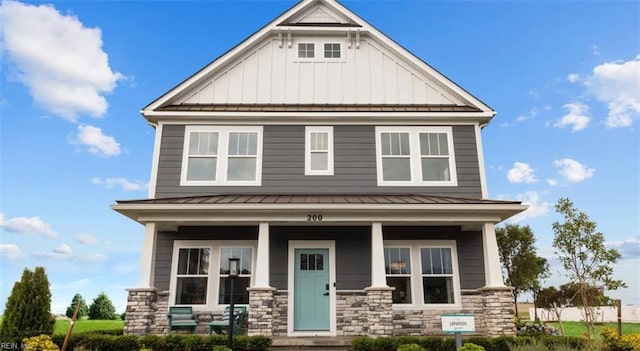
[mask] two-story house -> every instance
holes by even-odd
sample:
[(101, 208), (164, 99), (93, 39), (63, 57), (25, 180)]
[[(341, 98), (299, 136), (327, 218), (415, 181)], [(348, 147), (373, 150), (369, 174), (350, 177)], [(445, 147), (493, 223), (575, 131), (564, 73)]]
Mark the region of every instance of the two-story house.
[(496, 113), (488, 106), (334, 0), (303, 0), (217, 59), (145, 107), (140, 113), (156, 130), (149, 199), (118, 201), (112, 208), (145, 226), (140, 286), (129, 290), (126, 333), (166, 333), (168, 306), (191, 306), (204, 316), (198, 330), (207, 331), (207, 313), (221, 314), (229, 299), (228, 257), (240, 257), (241, 270), (234, 296), (235, 302), (248, 306), (248, 333), (278, 336), (392, 335), (441, 333), (441, 314), (473, 313), (478, 334), (493, 335), (514, 334), (512, 289), (504, 286), (493, 225), (526, 209), (520, 202), (488, 200), (481, 137), (481, 131)]

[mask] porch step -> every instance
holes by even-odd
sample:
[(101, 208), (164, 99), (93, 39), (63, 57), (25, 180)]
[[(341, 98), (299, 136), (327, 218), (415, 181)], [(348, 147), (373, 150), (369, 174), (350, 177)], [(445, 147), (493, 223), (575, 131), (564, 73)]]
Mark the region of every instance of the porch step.
[(275, 351), (295, 350), (300, 351), (304, 350), (323, 351), (343, 351), (350, 350), (352, 337), (274, 337), (270, 350)]

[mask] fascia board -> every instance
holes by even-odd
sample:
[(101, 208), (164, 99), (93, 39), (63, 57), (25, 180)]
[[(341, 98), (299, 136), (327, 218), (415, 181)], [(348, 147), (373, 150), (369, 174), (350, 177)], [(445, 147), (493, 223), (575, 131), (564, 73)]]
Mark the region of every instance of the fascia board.
[(364, 112), (339, 112), (334, 111), (320, 112), (248, 112), (226, 111), (155, 111), (145, 110), (144, 114), (147, 119), (164, 117), (195, 118), (207, 118), (226, 117), (239, 118), (240, 115), (243, 119), (250, 118), (257, 118), (272, 117), (289, 118), (293, 120), (303, 117), (327, 117), (342, 120), (347, 117), (352, 118), (364, 118), (368, 119), (383, 118), (401, 118), (405, 117), (424, 118), (461, 118), (465, 117), (480, 118), (491, 118), (494, 114), (488, 111), (476, 112), (372, 112), (368, 111)]

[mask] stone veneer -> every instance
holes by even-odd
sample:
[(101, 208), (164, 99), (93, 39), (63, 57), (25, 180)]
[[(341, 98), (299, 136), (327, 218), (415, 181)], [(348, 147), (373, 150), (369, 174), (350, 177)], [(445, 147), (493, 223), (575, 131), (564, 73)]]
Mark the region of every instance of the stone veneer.
[[(376, 336), (405, 335), (435, 335), (442, 334), (440, 315), (451, 313), (463, 313), (474, 314), (475, 320), (476, 334), (490, 336), (515, 335), (513, 292), (513, 288), (487, 288), (463, 292), (460, 310), (392, 310), (391, 288), (369, 288), (362, 291), (336, 291), (336, 335), (341, 336), (369, 335)], [(129, 289), (124, 334), (135, 334), (139, 335), (167, 333), (168, 291), (158, 291), (152, 288)], [(268, 288), (249, 288), (250, 301), (247, 322), (248, 335), (287, 336), (288, 291)], [(195, 331), (199, 334), (208, 334), (210, 318), (221, 319), (221, 312), (217, 311), (213, 317), (208, 313), (199, 313), (199, 325)]]

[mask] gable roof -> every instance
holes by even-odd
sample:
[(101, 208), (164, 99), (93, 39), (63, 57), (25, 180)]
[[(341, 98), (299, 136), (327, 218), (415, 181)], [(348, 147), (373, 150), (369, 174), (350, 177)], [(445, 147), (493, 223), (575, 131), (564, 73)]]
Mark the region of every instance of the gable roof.
[[(449, 97), (455, 97), (456, 103), (445, 97), (443, 102), (435, 105), (446, 106), (466, 106), (477, 115), (479, 111), (484, 120), (489, 121), (495, 114), (493, 109), (472, 95), (419, 58), (388, 37), (341, 4), (334, 0), (302, 0), (233, 48), (225, 53), (184, 81), (146, 106), (141, 112), (146, 117), (178, 110), (177, 105), (194, 103), (184, 96), (209, 79), (224, 68), (231, 66), (257, 44), (277, 35), (284, 42), (288, 41), (290, 46), (290, 33), (299, 31), (306, 32), (335, 33), (339, 32), (354, 37), (366, 36), (388, 51), (429, 80), (427, 88), (445, 90)], [(208, 103), (209, 107), (202, 111), (215, 111), (218, 104)], [(416, 103), (424, 110), (428, 110), (425, 106), (429, 106), (434, 104)], [(363, 104), (345, 104), (349, 106), (360, 106)], [(445, 112), (461, 112), (458, 110), (452, 109)], [(312, 104), (296, 104), (300, 105), (314, 105)], [(413, 105), (410, 103), (401, 105)], [(437, 87), (433, 88), (429, 84)]]

